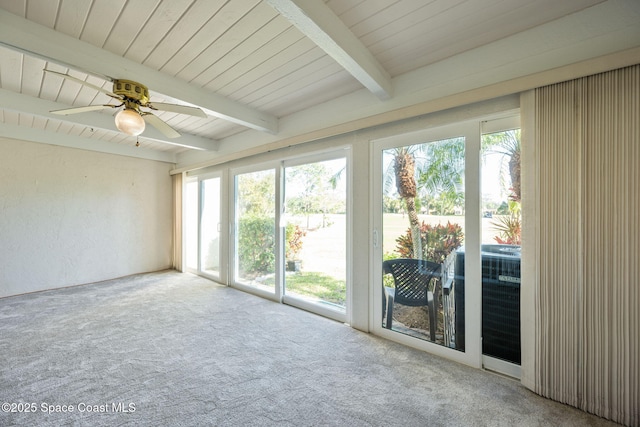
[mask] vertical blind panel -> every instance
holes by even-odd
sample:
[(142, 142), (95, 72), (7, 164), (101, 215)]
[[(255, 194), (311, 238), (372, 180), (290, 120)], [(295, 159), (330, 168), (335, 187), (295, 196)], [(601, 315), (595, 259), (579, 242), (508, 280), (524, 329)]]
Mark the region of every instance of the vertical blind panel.
[(540, 310), (538, 318), (536, 392), (627, 425), (640, 425), (639, 359), (640, 323), (638, 313), (640, 305), (640, 152), (640, 65), (541, 88), (536, 90), (536, 118), (539, 171), (539, 184)]
[(578, 360), (575, 344), (575, 324), (579, 314), (579, 281), (580, 263), (578, 242), (579, 224), (571, 215), (581, 203), (579, 187), (574, 177), (580, 173), (579, 156), (575, 154), (579, 149), (574, 106), (578, 88), (570, 81), (562, 91), (553, 86), (539, 90), (537, 104), (549, 106), (537, 112), (540, 161), (540, 238), (541, 242), (540, 289), (541, 310), (539, 314), (540, 326), (539, 364), (542, 375), (539, 392), (546, 396), (545, 390), (553, 389), (560, 400), (577, 406), (575, 398), (578, 376), (576, 370), (579, 364), (575, 363), (564, 365), (553, 361)]

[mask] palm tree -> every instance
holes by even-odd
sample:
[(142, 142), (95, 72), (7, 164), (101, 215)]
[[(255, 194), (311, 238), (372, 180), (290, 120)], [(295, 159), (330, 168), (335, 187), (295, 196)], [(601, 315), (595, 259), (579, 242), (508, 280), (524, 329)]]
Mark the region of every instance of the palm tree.
[(505, 217), (500, 218), (492, 224), (496, 230), (500, 232), (499, 236), (493, 237), (499, 244), (521, 244), (521, 180), (520, 176), (521, 162), (521, 143), (520, 138), (521, 134), (520, 129), (515, 129), (493, 134), (483, 135), (482, 142), (482, 149), (487, 153), (494, 153), (502, 156), (502, 167), (505, 172), (502, 177), (508, 173), (511, 182), (509, 190), (509, 215)]
[(454, 206), (464, 202), (464, 190), (463, 186), (464, 172), (464, 138), (453, 138), (432, 143), (426, 146), (424, 151), (425, 159), (420, 164), (418, 185), (434, 200), (439, 199)]
[(493, 153), (502, 155), (503, 167), (506, 167), (511, 181), (510, 194), (511, 200), (521, 202), (521, 182), (520, 178), (521, 158), (521, 134), (520, 129), (516, 129), (492, 134), (484, 134), (482, 140), (482, 150), (488, 153)]
[(461, 137), (453, 139), (396, 148), (389, 151), (393, 156), (393, 160), (385, 173), (385, 193), (389, 193), (390, 187), (394, 177), (397, 193), (404, 202), (409, 221), (409, 227), (411, 231), (414, 258), (422, 260), (422, 248), (420, 227), (416, 205), (416, 198), (420, 189), (424, 189), (433, 197), (444, 194), (459, 199), (461, 192), (462, 178), (464, 174), (464, 141)]
[(413, 253), (416, 259), (422, 259), (422, 245), (420, 239), (420, 226), (415, 201), (417, 194), (417, 185), (415, 177), (415, 163), (414, 152), (418, 146), (410, 146), (406, 147), (395, 148), (393, 166), (395, 177), (396, 188), (399, 196), (404, 201), (409, 221), (411, 231), (413, 248)]

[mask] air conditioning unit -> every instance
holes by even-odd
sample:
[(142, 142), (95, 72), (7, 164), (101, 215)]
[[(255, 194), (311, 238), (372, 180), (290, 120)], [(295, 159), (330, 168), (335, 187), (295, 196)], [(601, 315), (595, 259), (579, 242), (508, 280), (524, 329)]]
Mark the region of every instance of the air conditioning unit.
[[(518, 364), (521, 362), (520, 327), (520, 246), (492, 244), (481, 245), (482, 279), (482, 340), (483, 354)], [(464, 351), (465, 347), (464, 301), (465, 275), (464, 271), (465, 259), (464, 246), (456, 252), (454, 284), (455, 296), (455, 329), (454, 338), (455, 348)]]

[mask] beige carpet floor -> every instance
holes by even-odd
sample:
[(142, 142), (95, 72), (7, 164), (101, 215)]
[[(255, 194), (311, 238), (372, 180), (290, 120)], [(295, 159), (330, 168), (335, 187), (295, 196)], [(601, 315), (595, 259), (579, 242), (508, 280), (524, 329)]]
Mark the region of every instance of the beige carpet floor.
[(539, 397), (512, 380), (467, 367), (376, 337), (319, 316), (235, 290), (192, 275), (165, 271), (87, 285), (0, 299), (0, 426), (475, 426), (609, 426), (615, 424), (564, 405)]

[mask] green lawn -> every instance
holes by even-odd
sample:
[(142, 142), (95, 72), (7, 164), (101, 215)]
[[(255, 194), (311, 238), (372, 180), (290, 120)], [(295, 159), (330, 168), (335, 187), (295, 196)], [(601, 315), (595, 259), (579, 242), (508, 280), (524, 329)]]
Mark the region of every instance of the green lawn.
[[(286, 292), (302, 296), (315, 298), (338, 305), (343, 306), (346, 304), (346, 283), (324, 274), (315, 272), (301, 272), (294, 274), (286, 275)], [(265, 281), (265, 285), (274, 286), (274, 279), (271, 278)]]

